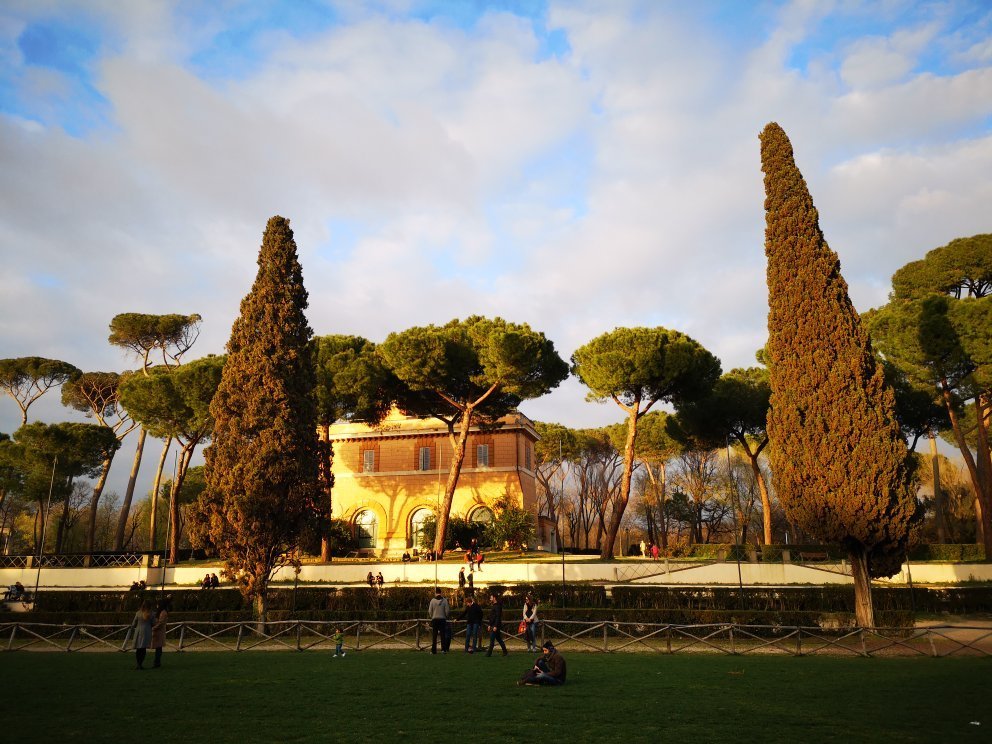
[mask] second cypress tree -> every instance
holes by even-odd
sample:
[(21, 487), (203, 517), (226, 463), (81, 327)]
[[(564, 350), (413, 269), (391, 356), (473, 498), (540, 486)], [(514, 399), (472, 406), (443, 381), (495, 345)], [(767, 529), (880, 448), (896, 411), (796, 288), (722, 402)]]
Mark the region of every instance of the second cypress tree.
[(850, 300), (837, 255), (829, 248), (818, 224), (818, 215), (804, 180), (795, 163), (791, 143), (780, 126), (770, 122), (761, 134), (761, 158), (765, 186), (767, 278), (769, 294), (768, 349), (772, 401), (768, 421), (773, 484), (786, 513), (800, 528), (824, 540), (843, 543), (849, 552), (854, 580), (857, 623), (863, 627), (875, 626), (869, 579), (894, 574), (899, 570), (910, 528), (918, 513), (911, 462), (895, 416), (893, 391), (887, 387), (862, 323)]
[(246, 598), (253, 601), (257, 618), (264, 621), (267, 586), (276, 568), (292, 560), (303, 529), (318, 519), (319, 480), (316, 408), (314, 398), (315, 375), (309, 345), (312, 332), (304, 314), (308, 301), (293, 235), (287, 219), (276, 216), (268, 221), (258, 259), (258, 274), (251, 290), (241, 303), (241, 313), (233, 325), (222, 380), (209, 409), (216, 421), (212, 445), (205, 451), (207, 488), (201, 502), (207, 514), (209, 538), (225, 561), (226, 573), (235, 580)]

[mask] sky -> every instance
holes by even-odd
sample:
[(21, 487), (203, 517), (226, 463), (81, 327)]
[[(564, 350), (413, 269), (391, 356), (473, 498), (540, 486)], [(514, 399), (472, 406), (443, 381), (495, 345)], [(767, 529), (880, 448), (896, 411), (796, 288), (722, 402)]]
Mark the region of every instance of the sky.
[[(767, 337), (763, 192), (758, 133), (771, 120), (785, 128), (859, 311), (885, 303), (894, 270), (954, 238), (992, 231), (992, 7), (988, 0), (783, 0), (671, 2), (664, 0), (433, 0), (219, 2), (3, 0), (0, 17), (0, 357), (39, 356), (68, 360), (85, 371), (122, 371), (138, 364), (106, 341), (110, 319), (120, 312), (201, 314), (203, 332), (188, 358), (222, 352), (241, 301), (253, 282), (263, 227), (276, 213), (291, 220), (310, 297), (308, 317), (316, 334), (358, 334), (379, 343), (392, 331), (479, 314), (530, 324), (553, 340), (563, 358), (599, 334), (624, 326), (661, 326), (685, 332), (720, 358), (724, 370), (750, 365)], [(583, 386), (571, 379), (551, 394), (520, 407), (529, 417), (579, 427), (620, 421), (616, 405), (586, 402)], [(57, 390), (33, 405), (30, 420), (83, 420), (60, 405)], [(12, 399), (0, 399), (0, 431), (14, 431), (21, 419)], [(125, 482), (133, 444), (125, 443), (111, 476), (111, 489)]]

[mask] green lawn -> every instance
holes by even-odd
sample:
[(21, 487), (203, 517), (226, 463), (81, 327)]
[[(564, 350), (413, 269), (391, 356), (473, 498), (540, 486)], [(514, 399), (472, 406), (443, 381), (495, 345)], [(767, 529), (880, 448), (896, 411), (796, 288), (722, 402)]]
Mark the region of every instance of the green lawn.
[(454, 650), (446, 656), (408, 651), (364, 651), (336, 659), (328, 652), (167, 653), (162, 670), (135, 671), (132, 655), (109, 653), (0, 653), (0, 742), (181, 742), (307, 742), (340, 741), (563, 742), (762, 742), (963, 742), (992, 741), (992, 658), (876, 658), (680, 656), (568, 653), (569, 681), (563, 688), (517, 688), (514, 681), (530, 665), (531, 655), (513, 653), (508, 657), (467, 656)]

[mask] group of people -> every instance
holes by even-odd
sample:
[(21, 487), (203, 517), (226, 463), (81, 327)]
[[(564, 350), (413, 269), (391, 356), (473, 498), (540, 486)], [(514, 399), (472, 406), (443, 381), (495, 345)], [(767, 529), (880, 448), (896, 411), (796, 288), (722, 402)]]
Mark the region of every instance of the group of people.
[(15, 601), (23, 599), (26, 595), (26, 591), (24, 586), (19, 580), (14, 584), (9, 586), (5, 593), (4, 598), (6, 600), (10, 600)]
[[(566, 665), (563, 657), (559, 654), (551, 641), (543, 643), (542, 655), (517, 683), (521, 685), (560, 685), (566, 681)], [(452, 634), (450, 619), (451, 611), (450, 604), (438, 587), (428, 607), (432, 630), (431, 653), (436, 655), (440, 639), (441, 654), (449, 653)], [(480, 650), (484, 611), (473, 595), (465, 596), (465, 607), (458, 620), (466, 622), (465, 653), (475, 653)], [(497, 643), (505, 657), (509, 654), (502, 636), (503, 600), (499, 594), (491, 592), (489, 615), (486, 626), (489, 633), (489, 641), (486, 656), (491, 657)], [(538, 618), (538, 604), (531, 594), (525, 596), (519, 630), (524, 634), (529, 652), (536, 652), (538, 648), (536, 637)]]
[(162, 653), (165, 641), (169, 611), (171, 610), (171, 597), (165, 596), (156, 605), (150, 600), (145, 600), (135, 615), (133, 627), (133, 641), (136, 657), (137, 669), (142, 671), (149, 646), (154, 650), (153, 669), (161, 666)]
[(639, 545), (642, 557), (650, 557), (657, 561), (661, 552), (658, 545), (653, 543), (646, 543), (642, 540)]
[(202, 589), (218, 588), (220, 585), (219, 577), (214, 573), (207, 573), (201, 582), (200, 587)]
[(484, 555), (478, 547), (474, 539), (471, 546), (465, 551), (465, 559), (469, 566), (470, 572), (478, 571), (482, 572), (482, 565), (485, 559)]
[[(427, 609), (432, 625), (432, 653), (436, 654), (439, 637), (441, 641), (442, 653), (447, 653), (450, 647), (451, 629), (451, 606), (438, 587)], [(465, 653), (474, 653), (480, 650), (483, 621), (483, 610), (473, 593), (465, 595), (465, 608), (457, 619), (466, 623)], [(487, 627), (489, 634), (489, 644), (486, 656), (491, 656), (496, 644), (499, 645), (504, 655), (508, 653), (502, 635), (503, 609), (503, 598), (493, 591), (490, 595), (490, 609)], [(528, 651), (537, 651), (538, 604), (531, 594), (527, 594), (524, 601), (519, 629), (520, 633), (524, 635)]]
[(384, 582), (384, 577), (380, 571), (376, 576), (370, 571), (367, 575), (366, 580), (370, 587), (374, 589), (377, 588), (382, 589)]

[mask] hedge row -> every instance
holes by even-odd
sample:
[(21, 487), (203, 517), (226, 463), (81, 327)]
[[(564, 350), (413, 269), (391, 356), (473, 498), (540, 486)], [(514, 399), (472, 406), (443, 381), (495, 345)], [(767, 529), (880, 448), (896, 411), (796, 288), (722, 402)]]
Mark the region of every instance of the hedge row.
[[(680, 609), (563, 608), (542, 608), (539, 615), (546, 622), (564, 621), (622, 623), (651, 625), (656, 624), (692, 625), (730, 623), (769, 626), (796, 626), (834, 628), (855, 627), (854, 613), (847, 612)], [(274, 610), (269, 613), (269, 621), (299, 620), (328, 623), (324, 631), (347, 621), (374, 621), (423, 619), (426, 612), (362, 612), (319, 610)], [(0, 623), (43, 623), (57, 625), (83, 624), (91, 626), (130, 624), (134, 613), (120, 612), (85, 613), (81, 612), (55, 613), (39, 611), (31, 613), (0, 613)], [(177, 622), (212, 623), (211, 633), (222, 630), (224, 625), (250, 621), (250, 612), (174, 612), (171, 619)], [(876, 622), (881, 627), (910, 627), (913, 623), (913, 613), (901, 610), (876, 611)], [(505, 616), (504, 630), (510, 631), (517, 618), (514, 613)], [(626, 626), (622, 632), (637, 634), (637, 630)], [(617, 636), (619, 629), (610, 627), (606, 631)], [(570, 632), (567, 626), (560, 626), (561, 631)], [(649, 633), (653, 629), (645, 628), (641, 633)], [(587, 639), (595, 643), (596, 634)]]
[[(789, 551), (792, 562), (799, 561), (802, 553), (824, 553), (832, 560), (845, 560), (849, 555), (843, 546), (836, 544), (769, 544), (759, 547), (725, 544), (697, 544), (690, 547), (689, 557), (704, 560), (716, 560), (722, 557), (726, 560), (749, 560), (751, 551), (755, 551), (762, 562), (781, 562), (784, 549)], [(909, 560), (914, 561), (982, 562), (985, 560), (984, 549), (981, 544), (919, 544), (909, 551)]]
[(910, 550), (909, 557), (911, 561), (939, 561), (962, 562), (981, 562), (985, 560), (984, 547), (980, 544), (921, 544)]
[[(562, 585), (543, 583), (531, 585), (477, 587), (477, 596), (485, 598), (491, 590), (503, 595), (506, 608), (521, 608), (525, 594), (532, 593), (542, 608), (636, 610), (761, 612), (794, 613), (853, 612), (853, 588), (848, 586), (769, 588), (615, 586), (609, 596), (603, 586), (577, 585)], [(336, 589), (319, 588), (275, 589), (269, 592), (268, 607), (273, 612), (332, 612), (358, 617), (375, 617), (400, 612), (415, 617), (424, 613), (433, 594), (432, 587), (392, 587), (380, 591), (359, 587)], [(992, 613), (992, 586), (979, 585), (960, 587), (876, 587), (872, 593), (877, 612), (902, 611), (961, 614)], [(113, 613), (132, 617), (144, 598), (157, 600), (159, 592), (112, 592), (52, 591), (40, 593), (34, 616), (48, 612), (61, 618), (89, 613)], [(174, 617), (184, 617), (189, 613), (230, 613), (241, 618), (251, 610), (236, 589), (203, 590), (171, 590)], [(453, 590), (446, 591), (456, 610), (463, 604), (464, 593)]]

